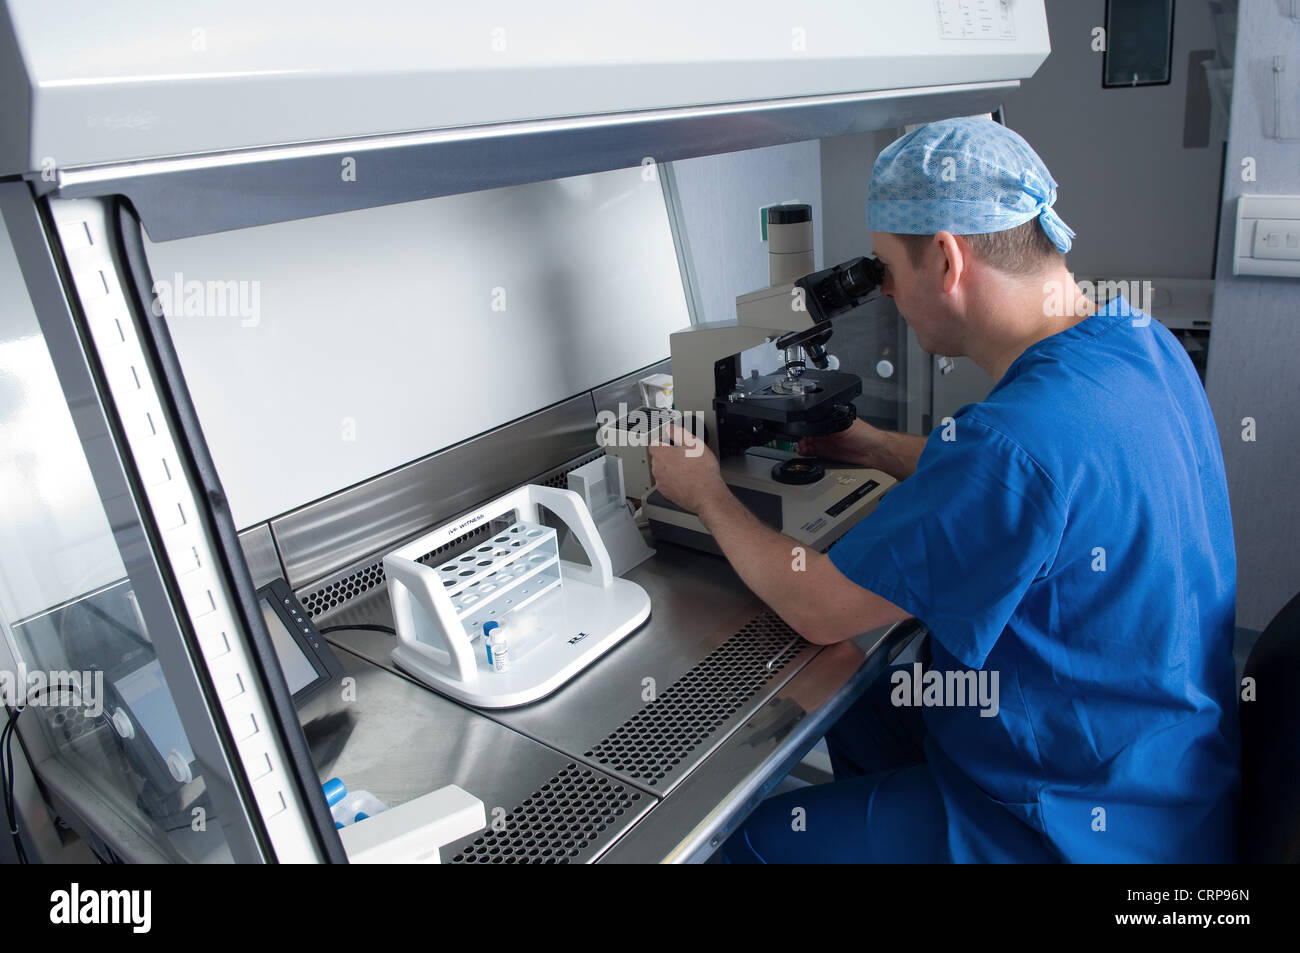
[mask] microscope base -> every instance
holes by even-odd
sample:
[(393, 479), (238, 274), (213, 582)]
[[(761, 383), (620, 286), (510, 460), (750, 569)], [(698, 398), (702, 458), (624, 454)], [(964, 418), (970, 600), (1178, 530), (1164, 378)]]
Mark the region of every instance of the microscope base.
[[(821, 461), (826, 473), (819, 481), (802, 485), (779, 484), (771, 474), (774, 466), (796, 455), (766, 448), (752, 448), (745, 453), (722, 460), (722, 476), (732, 491), (762, 522), (792, 538), (797, 543), (823, 553), (871, 510), (897, 481), (880, 471), (831, 461)], [(654, 537), (719, 555), (722, 551), (697, 516), (671, 504), (657, 489), (648, 496), (643, 505)]]

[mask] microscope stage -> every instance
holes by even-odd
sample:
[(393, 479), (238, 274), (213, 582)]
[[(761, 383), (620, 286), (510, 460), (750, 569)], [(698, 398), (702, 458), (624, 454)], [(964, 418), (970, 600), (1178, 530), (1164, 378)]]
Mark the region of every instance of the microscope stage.
[(715, 408), (720, 415), (752, 418), (777, 423), (787, 430), (793, 425), (812, 423), (830, 416), (835, 404), (848, 404), (863, 391), (861, 380), (857, 375), (827, 370), (814, 370), (806, 373), (800, 381), (811, 388), (806, 394), (781, 393), (779, 387), (784, 381), (784, 375), (770, 375), (745, 382), (745, 387), (729, 400), (715, 400)]

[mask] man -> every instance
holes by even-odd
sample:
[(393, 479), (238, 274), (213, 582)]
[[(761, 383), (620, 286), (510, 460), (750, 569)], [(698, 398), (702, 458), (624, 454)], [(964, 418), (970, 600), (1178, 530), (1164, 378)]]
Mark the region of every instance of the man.
[(1080, 292), (1063, 260), (1073, 234), (1052, 209), (1056, 183), (1024, 139), (991, 120), (966, 118), (927, 124), (891, 144), (873, 166), (866, 212), (875, 254), (887, 267), (883, 286), (927, 352), (970, 358), (997, 382), (989, 396), (936, 425), (928, 439), (876, 430), (862, 422), (834, 437), (805, 442), (800, 450), (877, 467), (902, 481), (826, 555), (809, 554), (805, 571), (793, 571), (792, 541), (759, 523), (727, 490), (712, 454), (672, 446), (653, 450), (653, 475), (665, 496), (699, 515), (745, 583), (805, 639), (827, 645), (914, 615), (930, 630), (924, 696), (911, 668), (876, 685), (828, 734), (837, 781), (766, 801), (724, 848), (728, 859), (759, 861), (1228, 861), (1234, 859), (1239, 754), (1232, 656), (1235, 603), (1235, 554), (1220, 447), (1202, 385), (1177, 339), (1120, 296), (1098, 310)]

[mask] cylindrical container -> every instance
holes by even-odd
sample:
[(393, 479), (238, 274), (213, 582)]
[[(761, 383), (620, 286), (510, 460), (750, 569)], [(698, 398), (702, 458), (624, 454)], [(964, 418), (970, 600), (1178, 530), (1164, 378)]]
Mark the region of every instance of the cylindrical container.
[(815, 270), (814, 260), (811, 206), (807, 204), (769, 206), (767, 211), (768, 225), (769, 271), (770, 286), (775, 287), (792, 282)]
[(500, 673), (508, 671), (510, 663), (508, 645), (502, 629), (499, 625), (491, 632), (490, 643), (493, 672)]

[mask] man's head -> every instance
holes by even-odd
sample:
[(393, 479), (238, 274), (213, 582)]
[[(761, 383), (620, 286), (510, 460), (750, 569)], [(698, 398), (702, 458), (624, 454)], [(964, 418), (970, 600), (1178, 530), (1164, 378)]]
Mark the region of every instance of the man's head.
[(888, 266), (883, 292), (891, 296), (927, 351), (949, 354), (969, 353), (969, 336), (986, 330), (979, 325), (990, 301), (1032, 288), (1039, 296), (1045, 276), (1065, 273), (1064, 255), (1074, 234), (1052, 210), (1056, 185), (1039, 157), (1018, 134), (988, 119), (960, 118), (927, 124), (895, 141), (880, 154), (873, 168), (866, 209), (875, 254)]

